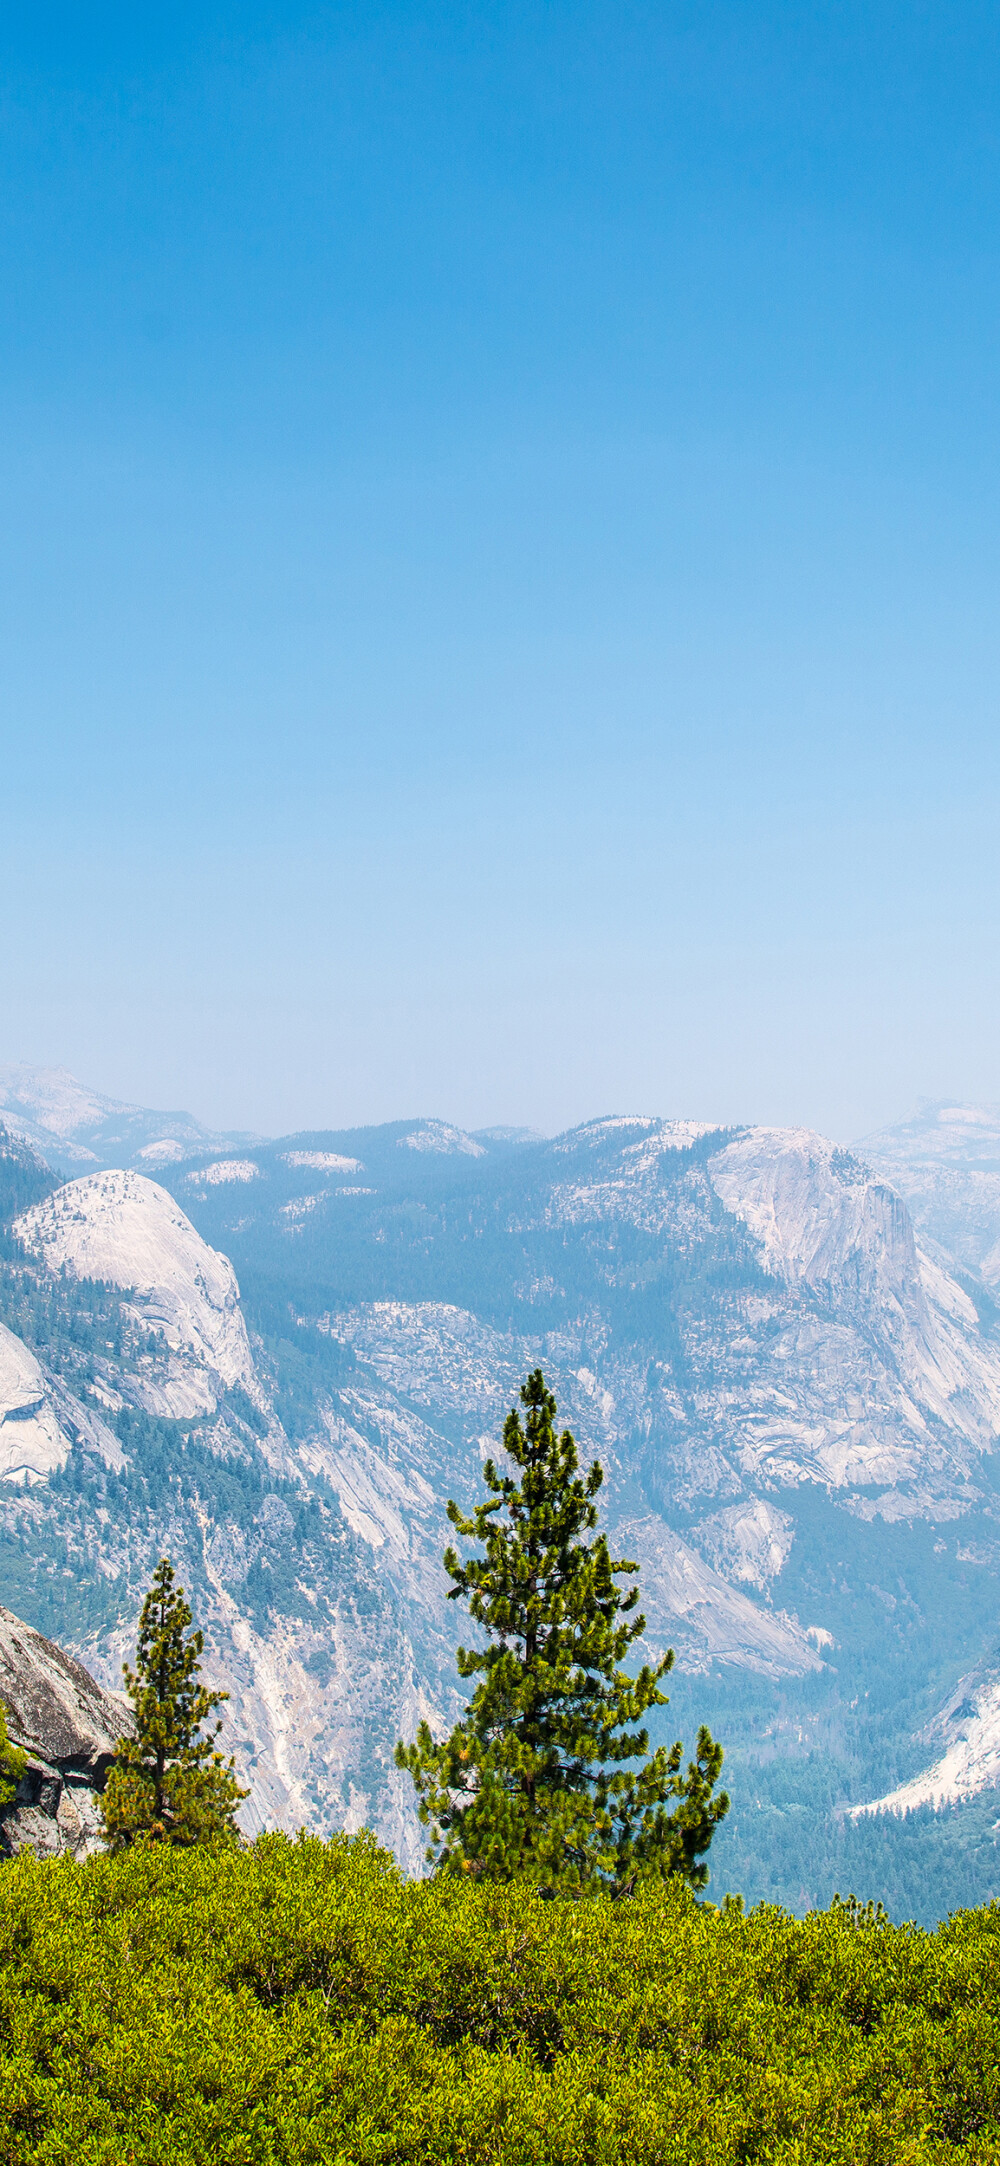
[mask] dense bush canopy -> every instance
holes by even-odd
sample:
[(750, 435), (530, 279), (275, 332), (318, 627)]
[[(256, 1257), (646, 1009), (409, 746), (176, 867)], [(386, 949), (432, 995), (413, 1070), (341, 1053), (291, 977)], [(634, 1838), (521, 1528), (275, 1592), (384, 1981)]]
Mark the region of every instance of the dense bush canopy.
[(524, 1883), (496, 1888), (444, 1880), (408, 1885), (370, 1837), (292, 1840), (269, 1836), (242, 1852), (136, 1851), (79, 1864), (20, 1858), (0, 1874), (0, 2161), (47, 2166), (371, 2166), (413, 2162), (650, 2166), (676, 2161), (887, 2162), (1000, 2159), (1000, 1906), (959, 1915), (932, 1936), (845, 1906), (796, 1921), (776, 1910), (711, 1909), (680, 1883), (643, 1891), (629, 1904), (543, 1899)]

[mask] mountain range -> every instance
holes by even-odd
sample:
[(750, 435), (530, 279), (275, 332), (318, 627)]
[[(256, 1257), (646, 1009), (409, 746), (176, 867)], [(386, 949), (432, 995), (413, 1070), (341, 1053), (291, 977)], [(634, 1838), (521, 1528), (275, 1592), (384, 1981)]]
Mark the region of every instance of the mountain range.
[(9, 1134), (25, 1142), (58, 1170), (73, 1173), (105, 1167), (140, 1167), (148, 1171), (203, 1151), (209, 1154), (255, 1142), (253, 1135), (213, 1133), (185, 1112), (160, 1112), (112, 1098), (83, 1085), (64, 1068), (44, 1068), (25, 1063), (0, 1065), (0, 1118)]
[[(8, 1138), (0, 1158), (0, 1599), (115, 1685), (152, 1563), (167, 1549), (192, 1591), (216, 1679), (230, 1691), (227, 1738), (252, 1789), (247, 1824), (373, 1825), (415, 1867), (422, 1845), (391, 1749), (423, 1713), (440, 1725), (458, 1709), (453, 1651), (462, 1631), (441, 1570), (449, 1495), (469, 1505), (520, 1381), (540, 1362), (585, 1456), (601, 1458), (614, 1543), (639, 1561), (649, 1651), (677, 1648), (676, 1685), (662, 1735), (710, 1720), (728, 1745), (733, 1811), (712, 1852), (716, 1881), (801, 1907), (849, 1873), (924, 1915), (993, 1889), (1000, 1718), (995, 1619), (1000, 1585), (1000, 1354), (989, 1212), (1000, 1195), (1000, 1117), (938, 1106), (847, 1151), (809, 1132), (615, 1116), (548, 1140), (509, 1130), (470, 1135), (436, 1118), (262, 1141), (118, 1106), (56, 1071), (3, 1070)], [(119, 1163), (78, 1174), (72, 1151), (113, 1152), (117, 1118)]]

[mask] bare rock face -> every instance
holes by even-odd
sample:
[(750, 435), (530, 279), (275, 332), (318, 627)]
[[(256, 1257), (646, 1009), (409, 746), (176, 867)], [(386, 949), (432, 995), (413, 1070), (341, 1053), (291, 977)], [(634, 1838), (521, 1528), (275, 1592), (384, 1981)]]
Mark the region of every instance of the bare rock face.
[(40, 1479), (65, 1462), (70, 1443), (59, 1425), (40, 1363), (28, 1347), (0, 1322), (0, 1478), (24, 1481)]
[(0, 1811), (0, 1853), (10, 1856), (26, 1848), (45, 1856), (68, 1852), (81, 1857), (99, 1846), (99, 1823), (93, 1793), (102, 1789), (119, 1742), (131, 1732), (131, 1713), (125, 1701), (101, 1688), (79, 1662), (0, 1605), (0, 1698), (5, 1708), (9, 1740), (26, 1752), (28, 1764), (14, 1800)]
[(156, 1183), (131, 1170), (110, 1170), (65, 1183), (43, 1202), (20, 1215), (13, 1228), (18, 1239), (52, 1271), (102, 1281), (126, 1291), (136, 1319), (161, 1337), (178, 1360), (177, 1370), (149, 1410), (169, 1417), (188, 1418), (214, 1412), (221, 1389), (253, 1382), (253, 1364), (232, 1264), (205, 1243), (172, 1196)]

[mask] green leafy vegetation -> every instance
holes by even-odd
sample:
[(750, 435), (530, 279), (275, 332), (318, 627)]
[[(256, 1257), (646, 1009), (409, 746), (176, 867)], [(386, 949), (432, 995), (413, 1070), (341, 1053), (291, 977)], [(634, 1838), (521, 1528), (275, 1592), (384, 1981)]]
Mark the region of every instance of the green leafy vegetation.
[(209, 1691), (200, 1680), (203, 1633), (189, 1632), (193, 1615), (166, 1557), (157, 1566), (139, 1621), (136, 1667), (125, 1666), (124, 1675), (135, 1718), (135, 1736), (120, 1745), (100, 1802), (104, 1833), (113, 1852), (134, 1844), (233, 1845), (238, 1840), (234, 1817), (238, 1804), (250, 1794), (237, 1784), (233, 1760), (225, 1761), (215, 1747), (221, 1721), (203, 1734), (203, 1726), (230, 1695)]
[(155, 1850), (46, 1865), (24, 1855), (0, 1873), (0, 2161), (9, 2166), (363, 2166), (741, 2166), (748, 2161), (873, 2166), (1000, 2160), (1000, 1907), (958, 1915), (931, 1936), (850, 1902), (796, 1922), (778, 1909), (711, 1908), (678, 1881), (640, 1890), (632, 1902), (545, 1900), (527, 1882), (477, 1885), (444, 1877), (408, 1885), (368, 1835), (329, 1842), (268, 1836), (241, 1852)]
[(17, 1787), (26, 1767), (26, 1758), (23, 1752), (9, 1742), (6, 1723), (6, 1709), (0, 1701), (0, 1805), (8, 1804), (14, 1798)]

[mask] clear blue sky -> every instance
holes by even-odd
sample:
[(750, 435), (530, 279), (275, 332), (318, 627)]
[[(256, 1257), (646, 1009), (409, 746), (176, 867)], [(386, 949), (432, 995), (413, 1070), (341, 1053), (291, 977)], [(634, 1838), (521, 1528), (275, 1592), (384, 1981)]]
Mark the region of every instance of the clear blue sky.
[(995, 5), (537, 2), (466, 5), (59, 7), (37, 0), (3, 18), (0, 202), (3, 592), (2, 1058), (63, 1062), (106, 1090), (269, 1131), (423, 1113), (551, 1128), (613, 1109), (811, 1123), (846, 1137), (906, 1110), (918, 1094), (1000, 1098), (998, 909), (1000, 18)]

